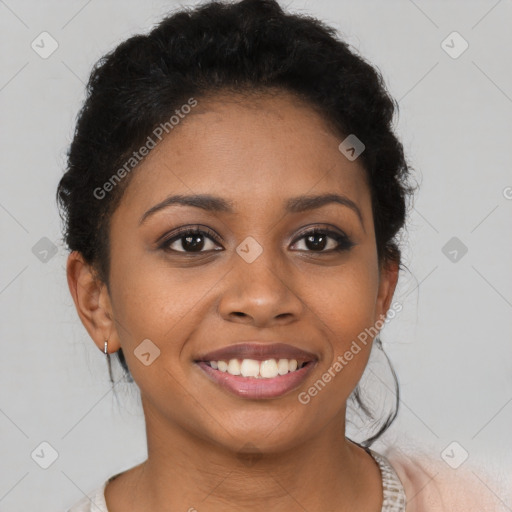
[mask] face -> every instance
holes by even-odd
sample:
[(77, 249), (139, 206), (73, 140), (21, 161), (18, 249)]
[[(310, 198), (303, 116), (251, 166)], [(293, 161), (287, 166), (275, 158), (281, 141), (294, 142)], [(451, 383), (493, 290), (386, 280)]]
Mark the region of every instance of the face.
[[(379, 270), (369, 190), (361, 162), (348, 160), (337, 148), (343, 139), (331, 130), (318, 113), (284, 93), (277, 96), (218, 97), (202, 101), (148, 156), (136, 170), (111, 221), (111, 263), (107, 306), (113, 319), (108, 346), (122, 348), (132, 374), (140, 389), (149, 428), (185, 432), (203, 441), (238, 450), (249, 441), (262, 451), (291, 448), (316, 435), (329, 424), (344, 428), (345, 403), (363, 373), (371, 347), (371, 337), (349, 361), (345, 356), (359, 335), (386, 314), (396, 283), (396, 270)], [(209, 196), (209, 200), (183, 204), (171, 198), (175, 196)], [(339, 200), (313, 201), (314, 196), (337, 195)], [(102, 336), (94, 336), (102, 347)], [(240, 371), (250, 376), (231, 375)]]

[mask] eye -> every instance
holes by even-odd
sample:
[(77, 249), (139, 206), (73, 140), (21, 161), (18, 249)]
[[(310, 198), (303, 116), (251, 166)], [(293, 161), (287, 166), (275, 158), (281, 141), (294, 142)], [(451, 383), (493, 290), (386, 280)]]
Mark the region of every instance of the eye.
[(348, 250), (355, 245), (347, 235), (325, 228), (314, 228), (304, 233), (296, 240), (300, 241), (304, 240), (305, 249), (298, 249), (301, 250), (305, 250), (308, 252), (313, 252), (326, 253), (347, 251)]
[(222, 250), (213, 248), (220, 242), (217, 241), (218, 237), (215, 233), (206, 227), (202, 229), (188, 227), (173, 233), (162, 242), (160, 246), (163, 250), (175, 252), (188, 253), (209, 252), (213, 250)]
[[(186, 227), (172, 233), (160, 244), (160, 248), (169, 252), (186, 253), (190, 254), (197, 253), (202, 253), (223, 250), (219, 245), (218, 237), (210, 228), (197, 226), (195, 227)], [(309, 252), (325, 253), (340, 252), (348, 250), (355, 245), (345, 234), (326, 228), (318, 228), (318, 227), (305, 232), (295, 240), (294, 245), (304, 240), (305, 249), (300, 247), (298, 250)]]

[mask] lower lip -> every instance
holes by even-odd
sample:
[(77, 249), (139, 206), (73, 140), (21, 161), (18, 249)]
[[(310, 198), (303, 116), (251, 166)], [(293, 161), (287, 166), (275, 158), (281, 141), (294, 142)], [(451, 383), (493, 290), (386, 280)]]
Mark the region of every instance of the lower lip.
[(252, 399), (269, 399), (281, 397), (299, 387), (304, 381), (311, 370), (315, 366), (315, 362), (309, 362), (301, 368), (295, 371), (273, 378), (260, 378), (236, 376), (214, 369), (203, 361), (196, 363), (206, 375), (214, 382), (235, 395), (243, 398)]

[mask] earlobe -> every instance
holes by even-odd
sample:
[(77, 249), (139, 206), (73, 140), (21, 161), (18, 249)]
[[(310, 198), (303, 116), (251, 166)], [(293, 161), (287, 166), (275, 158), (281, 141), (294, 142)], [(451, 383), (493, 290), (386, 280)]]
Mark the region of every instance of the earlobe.
[(109, 352), (114, 352), (120, 348), (119, 342), (115, 328), (110, 300), (106, 285), (98, 277), (93, 267), (87, 263), (79, 252), (73, 251), (69, 256), (67, 262), (67, 281), (77, 312), (85, 328), (99, 349), (103, 352), (105, 340), (108, 340)]

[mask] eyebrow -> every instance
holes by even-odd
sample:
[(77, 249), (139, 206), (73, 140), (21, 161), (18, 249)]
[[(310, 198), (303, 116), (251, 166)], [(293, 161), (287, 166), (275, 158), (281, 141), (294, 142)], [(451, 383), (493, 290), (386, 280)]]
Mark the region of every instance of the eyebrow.
[[(199, 194), (195, 195), (175, 195), (169, 196), (159, 203), (152, 207), (143, 214), (139, 222), (139, 225), (145, 222), (147, 218), (159, 211), (173, 205), (189, 206), (203, 209), (210, 212), (231, 213), (235, 213), (233, 202), (220, 197), (208, 194)], [(285, 211), (288, 213), (298, 213), (313, 210), (332, 203), (340, 204), (349, 208), (355, 212), (364, 228), (362, 213), (356, 203), (347, 197), (343, 195), (332, 193), (317, 195), (307, 195), (290, 198), (285, 202)]]

